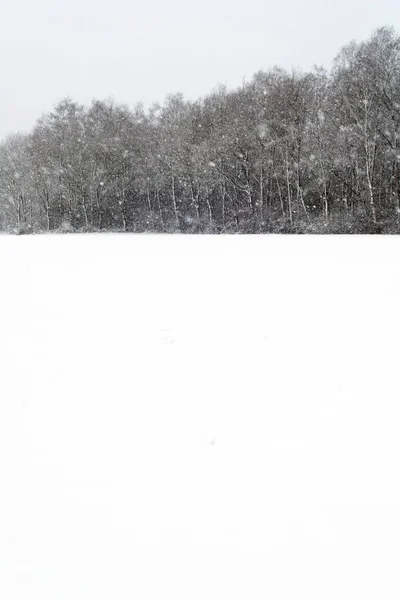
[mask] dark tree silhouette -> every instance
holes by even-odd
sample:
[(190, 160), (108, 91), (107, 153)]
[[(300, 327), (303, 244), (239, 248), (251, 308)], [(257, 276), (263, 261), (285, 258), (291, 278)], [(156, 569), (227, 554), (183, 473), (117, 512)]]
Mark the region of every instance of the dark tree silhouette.
[(39, 120), (30, 134), (9, 136), (0, 146), (0, 226), (5, 231), (28, 232), (53, 231), (218, 232), (304, 232), (370, 233), (400, 232), (400, 39), (391, 28), (380, 28), (366, 42), (349, 44), (341, 50), (330, 73), (318, 67), (311, 73), (287, 72), (278, 68), (256, 74), (251, 81), (230, 92), (222, 86), (197, 102), (188, 102), (179, 94), (168, 97), (162, 106), (155, 105), (147, 112), (138, 104), (133, 110), (110, 101), (94, 101), (88, 108), (66, 99)]

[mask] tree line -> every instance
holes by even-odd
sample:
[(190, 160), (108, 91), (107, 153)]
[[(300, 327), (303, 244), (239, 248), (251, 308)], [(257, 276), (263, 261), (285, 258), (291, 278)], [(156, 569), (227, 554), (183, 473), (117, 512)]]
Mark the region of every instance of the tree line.
[(319, 233), (400, 232), (400, 37), (390, 28), (380, 28), (367, 41), (350, 43), (339, 52), (330, 71), (315, 67), (312, 72), (288, 71), (278, 68), (256, 73), (251, 80), (234, 91), (221, 86), (196, 102), (185, 100), (181, 94), (170, 95), (164, 103), (146, 110), (139, 104), (132, 109), (111, 101), (94, 101), (88, 108), (68, 99), (62, 101), (49, 113), (40, 118), (30, 133), (10, 136), (0, 144), (0, 230), (18, 232), (65, 231), (204, 232), (208, 233), (314, 232)]

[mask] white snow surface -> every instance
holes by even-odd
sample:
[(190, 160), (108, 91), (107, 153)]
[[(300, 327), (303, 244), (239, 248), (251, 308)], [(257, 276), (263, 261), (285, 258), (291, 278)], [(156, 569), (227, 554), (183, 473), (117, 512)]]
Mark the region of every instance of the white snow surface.
[(0, 237), (1, 274), (0, 411), (0, 598), (6, 600), (226, 600), (311, 600), (398, 599), (400, 594), (400, 464), (399, 360), (400, 250), (398, 237), (157, 236), (105, 235)]

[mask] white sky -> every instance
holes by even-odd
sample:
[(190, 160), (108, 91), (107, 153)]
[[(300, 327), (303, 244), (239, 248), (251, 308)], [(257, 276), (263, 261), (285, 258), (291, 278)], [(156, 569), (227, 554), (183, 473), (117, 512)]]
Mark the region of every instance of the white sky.
[(308, 70), (315, 63), (328, 66), (342, 45), (353, 39), (364, 39), (378, 26), (392, 25), (400, 31), (400, 10), (398, 0), (365, 1), (361, 0), (281, 0), (274, 2), (267, 0), (204, 0), (194, 3), (183, 0), (112, 0), (0, 0), (0, 51), (2, 58), (0, 96), (0, 136), (19, 130), (29, 130), (40, 114), (68, 95), (81, 102), (88, 103), (93, 98), (113, 97), (118, 101), (128, 103), (162, 101), (167, 93), (182, 91), (188, 98), (203, 95), (219, 83), (226, 83), (229, 87), (239, 85), (244, 77), (250, 77), (256, 70), (278, 64), (288, 68), (298, 66)]

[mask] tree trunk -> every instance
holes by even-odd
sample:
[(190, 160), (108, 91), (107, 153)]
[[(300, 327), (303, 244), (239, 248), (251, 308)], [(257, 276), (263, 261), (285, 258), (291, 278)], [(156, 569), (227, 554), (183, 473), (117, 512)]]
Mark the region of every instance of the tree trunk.
[(225, 185), (223, 182), (221, 185), (221, 189), (222, 207), (222, 216), (221, 214), (222, 219), (222, 223), (223, 229), (225, 226), (225, 206), (226, 190)]
[(368, 189), (369, 199), (370, 206), (373, 223), (377, 222), (376, 218), (376, 214), (374, 198), (373, 187), (372, 185), (370, 165), (368, 148), (366, 146), (366, 152), (368, 153), (366, 156), (366, 173)]
[(208, 210), (209, 218), (209, 224), (211, 228), (213, 225), (213, 220), (212, 209), (210, 201), (210, 195), (208, 189), (208, 187), (206, 187), (206, 202)]
[(151, 203), (150, 192), (149, 181), (147, 181), (147, 186), (146, 190), (147, 196), (147, 202), (149, 213), (149, 218), (154, 229), (154, 218), (153, 211)]
[(261, 165), (260, 172), (260, 207), (259, 205), (260, 218), (261, 222), (263, 221), (264, 205), (264, 189), (263, 172), (263, 168)]
[(160, 220), (160, 223), (163, 231), (165, 231), (165, 227), (163, 218), (162, 213), (161, 202), (160, 204), (159, 189), (157, 185), (155, 191), (157, 202)]
[(46, 194), (45, 205), (45, 209), (47, 224), (47, 230), (49, 233), (50, 229), (50, 216), (49, 211), (50, 213), (50, 208), (49, 195), (47, 191)]
[(288, 203), (288, 212), (290, 225), (293, 225), (292, 204), (291, 192), (290, 183), (290, 178), (288, 160), (288, 150), (286, 150), (286, 183), (287, 187)]
[(275, 178), (277, 186), (281, 209), (282, 215), (284, 217), (286, 217), (286, 213), (285, 211), (283, 199), (281, 189), (277, 175), (275, 173)]
[(176, 200), (175, 185), (175, 178), (173, 174), (172, 177), (172, 200), (174, 213), (176, 225), (179, 229), (179, 218), (178, 213)]
[(194, 206), (198, 223), (200, 223), (199, 201), (199, 186), (198, 188), (195, 196), (194, 191), (194, 185), (192, 180), (191, 182), (191, 197), (192, 205)]

